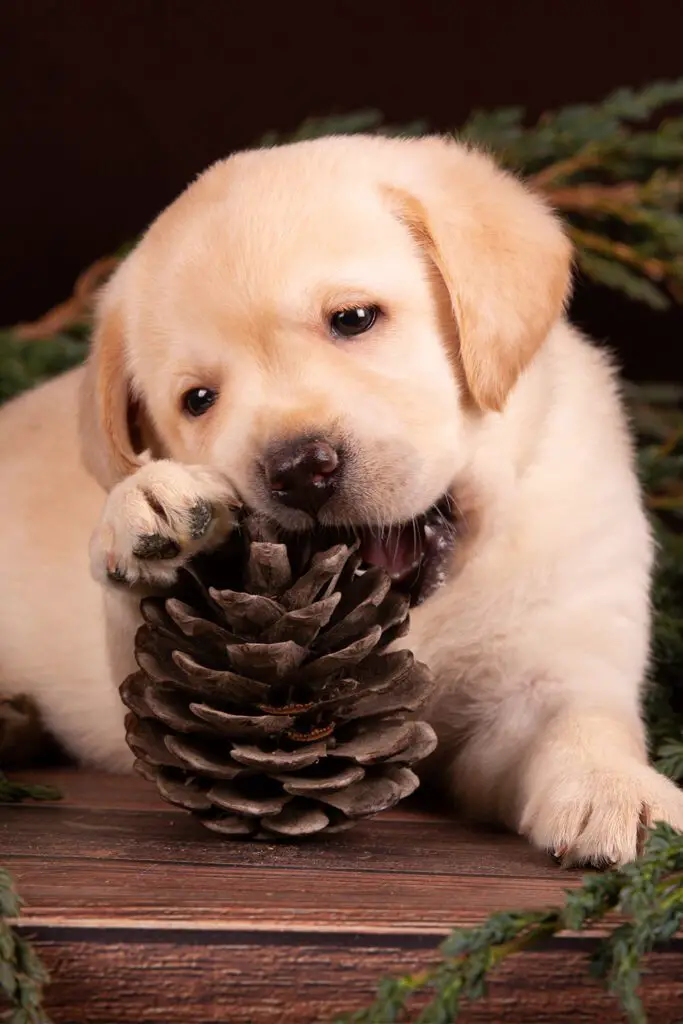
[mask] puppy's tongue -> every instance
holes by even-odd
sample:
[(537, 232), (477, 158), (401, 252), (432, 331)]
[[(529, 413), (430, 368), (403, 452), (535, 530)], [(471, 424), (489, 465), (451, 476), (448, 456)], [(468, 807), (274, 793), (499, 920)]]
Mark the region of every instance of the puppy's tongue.
[(366, 530), (362, 531), (360, 553), (364, 561), (370, 565), (383, 568), (394, 581), (403, 581), (416, 570), (422, 560), (424, 539), (420, 530), (415, 529), (412, 523), (404, 525), (394, 526), (387, 531), (382, 531), (380, 537)]

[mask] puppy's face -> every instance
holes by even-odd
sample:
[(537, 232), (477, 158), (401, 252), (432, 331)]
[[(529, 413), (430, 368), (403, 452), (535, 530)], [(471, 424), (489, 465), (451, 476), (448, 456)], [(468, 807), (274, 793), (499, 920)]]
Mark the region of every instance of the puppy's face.
[[(472, 454), (472, 433), (484, 411), (500, 409), (510, 388), (560, 312), (568, 283), (568, 247), (550, 215), (515, 182), (497, 172), (486, 159), (439, 140), (412, 142), (340, 138), (238, 156), (213, 167), (161, 216), (114, 279), (104, 300), (85, 399), (95, 410), (85, 441), (91, 445), (90, 462), (105, 483), (134, 467), (135, 457), (124, 422), (127, 392), (140, 401), (147, 439), (156, 454), (223, 469), (248, 504), (263, 510), (289, 529), (309, 529), (313, 523), (378, 528), (411, 522), (437, 504), (456, 486)], [(412, 558), (402, 530), (393, 529), (394, 556), (374, 550), (376, 558), (402, 574)]]
[(303, 484), (301, 508), (282, 502), (273, 491), (280, 452), (296, 460), (297, 449), (317, 440), (336, 454), (335, 487), (316, 515), (325, 523), (390, 522), (406, 520), (424, 511), (447, 490), (456, 471), (462, 425), (460, 388), (450, 360), (449, 345), (454, 342), (448, 295), (406, 228), (393, 215), (388, 202), (368, 188), (346, 188), (343, 180), (314, 180), (306, 189), (276, 191), (244, 178), (231, 187), (229, 167), (224, 168), (226, 196), (218, 205), (193, 210), (177, 225), (178, 243), (159, 238), (159, 251), (148, 256), (153, 286), (141, 285), (136, 323), (129, 332), (136, 384), (167, 453), (186, 462), (205, 462), (225, 470), (249, 504), (267, 509), (285, 525), (304, 528), (312, 523)]

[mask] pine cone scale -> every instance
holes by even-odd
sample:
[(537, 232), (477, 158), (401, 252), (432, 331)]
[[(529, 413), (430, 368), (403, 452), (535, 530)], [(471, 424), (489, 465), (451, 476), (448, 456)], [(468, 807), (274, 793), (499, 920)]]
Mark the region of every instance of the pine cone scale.
[(302, 667), (300, 678), (308, 682), (320, 680), (341, 670), (346, 670), (360, 663), (377, 645), (382, 633), (382, 625), (376, 625), (366, 635), (339, 650), (326, 654)]
[(291, 570), (287, 553), (282, 545), (264, 542), (252, 544), (247, 572), (247, 590), (259, 595), (267, 595), (275, 593), (280, 593), (290, 585), (291, 579)]
[(307, 655), (307, 650), (290, 640), (273, 644), (261, 643), (244, 643), (232, 645), (229, 649), (229, 659), (235, 669), (242, 674), (250, 670), (261, 682), (272, 683), (286, 677), (301, 666)]
[(209, 593), (213, 601), (219, 606), (232, 630), (239, 636), (250, 630), (256, 625), (262, 629), (266, 629), (279, 621), (282, 617), (283, 609), (278, 602), (261, 594), (249, 594), (227, 590), (220, 591), (210, 587)]
[(258, 820), (244, 816), (226, 814), (216, 818), (206, 817), (202, 818), (203, 824), (212, 831), (235, 838), (240, 837), (249, 837), (258, 831)]
[[(385, 572), (377, 567), (372, 567), (353, 579), (342, 595), (335, 619), (335, 623), (340, 623), (370, 609), (380, 607), (389, 593), (391, 586), (391, 580)], [(407, 598), (402, 598), (407, 614)]]
[(214, 649), (223, 650), (227, 644), (235, 642), (236, 638), (234, 630), (225, 628), (218, 625), (213, 621), (202, 618), (195, 614), (189, 606), (175, 599), (169, 599), (166, 603), (166, 611), (171, 621), (186, 636), (191, 639), (205, 644), (209, 643)]
[(310, 569), (301, 576), (292, 587), (282, 595), (282, 603), (286, 609), (291, 610), (303, 607), (328, 596), (332, 593), (342, 571), (350, 555), (350, 551), (342, 545), (337, 545), (327, 553), (315, 555), (312, 560)]
[(265, 751), (254, 745), (234, 745), (231, 751), (231, 757), (240, 764), (270, 772), (275, 772), (284, 769), (292, 770), (308, 767), (327, 753), (325, 742), (318, 742), (291, 751), (280, 749)]
[(191, 710), (191, 705), (172, 689), (164, 686), (155, 687), (148, 685), (144, 692), (144, 701), (152, 715), (168, 729), (182, 733), (199, 733), (207, 731), (199, 716), (194, 715)]
[(161, 773), (156, 781), (161, 796), (173, 803), (183, 807), (188, 810), (205, 812), (211, 810), (212, 805), (207, 795), (199, 788), (169, 779), (167, 775)]
[(207, 751), (177, 736), (167, 735), (165, 739), (165, 744), (168, 750), (182, 763), (185, 768), (208, 778), (231, 780), (247, 773), (248, 769), (232, 760), (226, 750), (225, 744), (221, 743), (218, 750), (211, 748)]
[(303, 772), (296, 774), (279, 774), (273, 777), (283, 784), (285, 791), (294, 795), (304, 796), (331, 790), (341, 789), (364, 778), (366, 770), (360, 765), (351, 763), (344, 766), (334, 774), (326, 777), (306, 776)]
[[(362, 765), (383, 762), (409, 749), (418, 739), (417, 727), (424, 728), (425, 724), (411, 721), (384, 721), (381, 738), (377, 738), (377, 729), (371, 724), (366, 724), (357, 730), (356, 735), (346, 742), (339, 743), (329, 754), (334, 758), (341, 757), (350, 759)], [(436, 745), (433, 732), (430, 726), (426, 726), (424, 732), (420, 731), (421, 746), (429, 741), (431, 748), (428, 752), (432, 752)]]
[(208, 799), (212, 805), (225, 809), (239, 815), (245, 815), (257, 818), (279, 814), (291, 798), (288, 793), (272, 796), (246, 796), (235, 786), (231, 786), (227, 783), (220, 783), (211, 787), (207, 794)]
[(294, 725), (295, 719), (290, 716), (261, 715), (249, 716), (230, 714), (205, 704), (198, 704), (193, 702), (189, 704), (189, 710), (193, 715), (212, 726), (225, 740), (240, 741), (271, 737), (284, 733)]
[(412, 672), (392, 688), (390, 692), (383, 690), (382, 692), (374, 691), (358, 699), (355, 705), (347, 711), (339, 710), (336, 717), (340, 723), (360, 718), (371, 718), (379, 714), (390, 715), (401, 711), (412, 712), (417, 710), (424, 704), (425, 694), (430, 686), (431, 677), (422, 666), (415, 666)]
[(302, 646), (310, 646), (317, 637), (321, 629), (328, 624), (333, 613), (339, 602), (339, 594), (333, 594), (302, 609), (296, 609), (284, 613), (278, 621), (265, 630), (262, 638), (264, 643), (275, 643), (285, 640), (291, 640)]
[(315, 834), (326, 829), (330, 820), (327, 814), (318, 807), (305, 807), (301, 808), (291, 805), (284, 808), (279, 815), (263, 819), (262, 824), (267, 831), (286, 836), (297, 837)]
[(246, 702), (267, 700), (271, 691), (270, 685), (226, 669), (214, 670), (200, 664), (191, 656), (181, 651), (175, 651), (173, 657), (174, 662), (181, 671), (182, 675), (181, 685), (191, 692), (204, 694), (215, 699), (224, 700), (236, 705)]
[(318, 799), (322, 802), (338, 809), (351, 819), (369, 816), (391, 808), (415, 790), (419, 784), (419, 779), (410, 769), (401, 767), (376, 777), (367, 778), (344, 789), (331, 793), (323, 791), (318, 794)]
[(424, 722), (412, 721), (413, 729), (410, 735), (410, 741), (405, 745), (401, 744), (401, 748), (391, 755), (382, 758), (382, 762), (386, 764), (396, 762), (410, 764), (415, 764), (429, 757), (434, 751), (436, 747), (436, 738), (433, 728)]

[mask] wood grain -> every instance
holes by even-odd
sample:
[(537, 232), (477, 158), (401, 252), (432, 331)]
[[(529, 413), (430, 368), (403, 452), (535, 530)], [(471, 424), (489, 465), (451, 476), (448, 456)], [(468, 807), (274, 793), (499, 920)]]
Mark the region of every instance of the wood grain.
[[(21, 926), (33, 937), (52, 974), (48, 1001), (55, 1024), (316, 1024), (368, 1003), (380, 975), (417, 969), (431, 960), (442, 937), (452, 926), (476, 923), (494, 910), (556, 904), (580, 876), (564, 872), (517, 837), (467, 829), (442, 813), (402, 807), (339, 836), (298, 844), (230, 842), (209, 833), (189, 816), (164, 805), (145, 781), (67, 772), (48, 774), (65, 792), (64, 804), (4, 807), (0, 812), (0, 859), (13, 873), (26, 904)], [(583, 961), (593, 940), (583, 936), (560, 940), (547, 951), (521, 954), (499, 973), (486, 1002), (472, 1007), (463, 1020), (500, 1022), (621, 1020), (612, 998), (588, 980)], [(680, 948), (651, 957), (647, 989), (652, 1021), (673, 1022), (682, 1018), (683, 972)]]
[(317, 866), (326, 871), (353, 869), (364, 872), (433, 874), (544, 878), (569, 883), (577, 874), (559, 871), (550, 859), (514, 836), (471, 832), (453, 822), (434, 821), (423, 816), (401, 819), (388, 815), (363, 823), (347, 833), (296, 843), (272, 843), (224, 839), (206, 829), (183, 811), (104, 811), (52, 806), (31, 808), (15, 807), (4, 809), (0, 823), (0, 844), (9, 854), (58, 860), (78, 854), (79, 858), (161, 863), (188, 864), (218, 867), (266, 867), (309, 870)]
[[(434, 955), (430, 950), (401, 946), (360, 945), (343, 942), (324, 944), (317, 940), (288, 945), (265, 938), (256, 945), (235, 943), (102, 942), (73, 935), (69, 941), (40, 941), (40, 951), (56, 977), (50, 990), (50, 1007), (55, 1024), (219, 1024), (333, 1024), (340, 1014), (366, 1005), (373, 997), (377, 979), (395, 971), (401, 962), (416, 970), (428, 964)], [(613, 998), (587, 977), (584, 949), (565, 947), (553, 953), (527, 953), (508, 962), (496, 975), (486, 1001), (472, 1004), (459, 1020), (484, 1024), (564, 1024), (580, 1022), (611, 1024), (624, 1020)], [(674, 1024), (681, 1019), (683, 983), (680, 979), (681, 953), (649, 957), (645, 994), (650, 1024)]]

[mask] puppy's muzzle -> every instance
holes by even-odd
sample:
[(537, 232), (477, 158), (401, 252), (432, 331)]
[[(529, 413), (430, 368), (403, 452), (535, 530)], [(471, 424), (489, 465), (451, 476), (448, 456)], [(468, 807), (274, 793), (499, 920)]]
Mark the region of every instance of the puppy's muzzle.
[(337, 489), (340, 481), (342, 466), (340, 451), (325, 439), (301, 438), (279, 444), (270, 450), (264, 462), (265, 477), (270, 493), (276, 502), (289, 508), (305, 512), (315, 518)]

